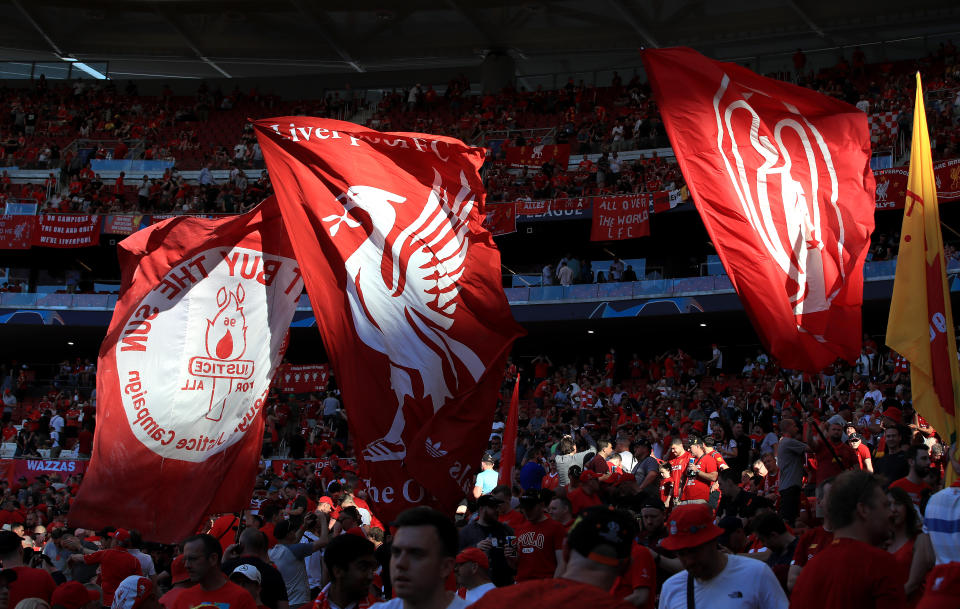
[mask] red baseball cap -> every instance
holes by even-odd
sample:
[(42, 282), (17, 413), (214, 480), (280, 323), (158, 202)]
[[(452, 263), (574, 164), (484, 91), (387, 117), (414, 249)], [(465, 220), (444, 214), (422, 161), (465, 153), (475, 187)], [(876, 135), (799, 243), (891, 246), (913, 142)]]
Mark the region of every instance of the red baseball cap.
[(88, 589), (77, 581), (70, 581), (59, 585), (53, 592), (51, 599), (51, 606), (56, 605), (62, 606), (66, 609), (79, 609), (90, 602), (95, 600), (100, 601), (100, 591)]
[(323, 496), (318, 500), (318, 504), (327, 504), (331, 506), (335, 506), (334, 505), (333, 499), (328, 496)]
[(891, 406), (886, 409), (882, 414), (883, 417), (889, 418), (893, 420), (898, 424), (902, 424), (903, 420), (902, 412), (900, 409)]
[(580, 473), (579, 480), (582, 482), (590, 480), (595, 480), (600, 479), (602, 475), (591, 470), (585, 470)]
[(456, 557), (456, 564), (462, 564), (468, 562), (474, 562), (484, 569), (489, 569), (489, 562), (485, 553), (477, 547), (470, 547), (460, 552)]
[(171, 569), (171, 585), (175, 585), (182, 582), (189, 580), (190, 576), (185, 567), (185, 558), (183, 554), (179, 554), (172, 562)]
[(119, 542), (125, 542), (130, 540), (131, 536), (129, 530), (123, 528), (119, 528), (112, 532), (108, 536), (115, 539)]
[(679, 506), (672, 511), (668, 524), (669, 536), (661, 542), (661, 546), (666, 549), (672, 551), (696, 547), (715, 539), (724, 533), (724, 529), (713, 523), (713, 513), (706, 504), (687, 504)]

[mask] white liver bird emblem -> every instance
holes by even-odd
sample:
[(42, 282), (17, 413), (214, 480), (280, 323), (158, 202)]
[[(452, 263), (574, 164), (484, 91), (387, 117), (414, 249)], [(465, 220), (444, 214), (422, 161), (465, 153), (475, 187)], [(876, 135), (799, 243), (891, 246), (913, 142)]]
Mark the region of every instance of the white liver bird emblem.
[[(382, 437), (368, 444), (361, 452), (367, 461), (401, 460), (407, 455), (402, 435), (405, 425), (403, 406), (405, 398), (429, 400), (436, 413), (455, 392), (465, 372), (477, 381), (486, 367), (471, 348), (450, 336), (458, 301), (458, 283), (464, 272), (468, 246), (469, 216), (475, 204), (466, 176), (461, 172), (459, 192), (452, 199), (443, 187), (440, 175), (434, 170), (433, 186), (417, 218), (405, 228), (398, 231), (396, 205), (411, 205), (404, 197), (373, 186), (351, 186), (339, 198), (345, 213), (322, 218), (334, 239), (344, 223), (350, 229), (362, 226), (351, 212), (358, 208), (369, 214), (371, 226), (370, 234), (345, 261), (347, 277), (346, 291), (352, 319), (359, 337), (365, 344), (389, 358), (390, 382), (396, 397), (396, 411), (389, 431)], [(441, 447), (430, 445), (427, 452), (434, 455), (445, 454)]]

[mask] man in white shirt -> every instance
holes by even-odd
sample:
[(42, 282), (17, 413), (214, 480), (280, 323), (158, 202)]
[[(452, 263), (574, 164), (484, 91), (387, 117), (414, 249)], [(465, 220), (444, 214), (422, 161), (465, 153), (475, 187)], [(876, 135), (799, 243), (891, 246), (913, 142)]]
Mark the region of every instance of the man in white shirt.
[(371, 605), (371, 609), (466, 609), (470, 603), (445, 589), (445, 583), (453, 569), (459, 543), (459, 536), (454, 522), (444, 514), (429, 507), (422, 506), (409, 509), (401, 513), (393, 525), (397, 528), (391, 548), (390, 573), (394, 596), (391, 600)]
[(475, 547), (471, 547), (464, 550), (457, 555), (454, 569), (458, 586), (466, 589), (465, 599), (468, 604), (472, 604), (478, 600), (487, 592), (496, 587), (490, 579), (489, 570), (489, 560), (483, 551)]
[(788, 609), (788, 600), (772, 570), (763, 562), (750, 558), (726, 554), (720, 550), (718, 539), (725, 530), (713, 524), (713, 514), (706, 504), (685, 504), (675, 508), (666, 524), (670, 535), (660, 543), (663, 548), (676, 552), (685, 570), (670, 577), (664, 582), (659, 603), (659, 609), (687, 609), (688, 586), (692, 586), (695, 606), (716, 609)]

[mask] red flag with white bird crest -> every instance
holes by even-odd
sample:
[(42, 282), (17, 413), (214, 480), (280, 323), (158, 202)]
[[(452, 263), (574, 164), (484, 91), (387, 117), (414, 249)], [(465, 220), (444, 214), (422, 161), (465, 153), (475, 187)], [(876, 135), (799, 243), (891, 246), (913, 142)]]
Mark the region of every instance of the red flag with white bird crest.
[(485, 153), (451, 138), (411, 133), (383, 133), (345, 122), (297, 116), (258, 120), (254, 124), (320, 329), (343, 395), (351, 433), (369, 500), (380, 519), (391, 519), (403, 509), (422, 503), (450, 509), (472, 488), (496, 406), (503, 363), (514, 339), (523, 332), (513, 319), (501, 286), (500, 257), (488, 231), (482, 227), (484, 192), (478, 172)]

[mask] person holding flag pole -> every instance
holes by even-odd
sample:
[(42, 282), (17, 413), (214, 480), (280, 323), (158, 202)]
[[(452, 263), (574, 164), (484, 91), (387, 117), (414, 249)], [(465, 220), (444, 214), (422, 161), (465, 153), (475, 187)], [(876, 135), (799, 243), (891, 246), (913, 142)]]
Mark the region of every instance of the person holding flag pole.
[[(920, 73), (916, 74), (917, 83), (910, 164), (900, 246), (885, 343), (910, 361), (913, 409), (939, 433), (944, 443), (955, 449), (957, 438), (955, 411), (958, 400), (958, 361), (953, 319), (945, 270), (944, 248), (940, 226), (939, 211)], [(948, 487), (956, 480), (957, 472), (948, 466), (945, 483)]]

